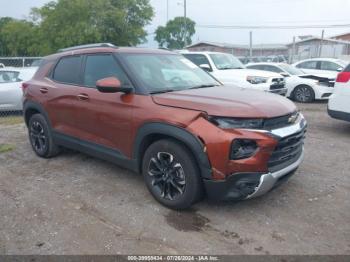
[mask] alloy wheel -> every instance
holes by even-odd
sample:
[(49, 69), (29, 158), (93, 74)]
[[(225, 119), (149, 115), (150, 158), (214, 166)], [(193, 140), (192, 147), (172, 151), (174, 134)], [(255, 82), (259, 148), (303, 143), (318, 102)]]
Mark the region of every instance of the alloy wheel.
[(306, 87), (302, 86), (304, 87), (299, 87), (295, 92), (295, 97), (297, 101), (302, 102), (307, 102), (311, 100), (312, 96), (310, 89), (307, 87)]
[(186, 180), (184, 170), (181, 164), (176, 160), (172, 154), (165, 152), (158, 152), (155, 156), (150, 159), (148, 170), (148, 174), (151, 178), (151, 185), (159, 195), (161, 197), (168, 200), (173, 200), (178, 198), (183, 195), (185, 190), (186, 184)]
[(47, 138), (44, 131), (42, 124), (37, 121), (35, 121), (31, 124), (30, 129), (30, 136), (31, 142), (34, 148), (37, 152), (41, 153), (45, 151), (47, 147)]

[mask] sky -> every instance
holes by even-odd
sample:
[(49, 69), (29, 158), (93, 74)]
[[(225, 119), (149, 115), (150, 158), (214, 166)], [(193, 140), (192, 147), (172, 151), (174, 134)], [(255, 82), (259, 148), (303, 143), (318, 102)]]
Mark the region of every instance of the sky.
[[(349, 9), (350, 11), (350, 0), (187, 0), (187, 15), (199, 25), (242, 25), (246, 26), (263, 25), (291, 25), (330, 24), (350, 24)], [(167, 2), (169, 2), (169, 19), (183, 15), (184, 11), (183, 0), (150, 0), (151, 5), (154, 7), (155, 15), (152, 22), (146, 29), (149, 34), (147, 43), (142, 46), (156, 47), (157, 43), (153, 39), (156, 28), (160, 25), (165, 25), (167, 21)], [(211, 29), (198, 27), (193, 38), (193, 43), (200, 41), (222, 42), (236, 44), (249, 44), (249, 33), (250, 29)], [(321, 35), (322, 28), (307, 29), (253, 29), (253, 44), (280, 43), (288, 43), (292, 42), (293, 36), (304, 35)], [(40, 7), (49, 0), (0, 0), (0, 17), (5, 16), (9, 16), (17, 18), (27, 18), (31, 7)], [(350, 32), (350, 28), (325, 28), (325, 37), (345, 32)]]

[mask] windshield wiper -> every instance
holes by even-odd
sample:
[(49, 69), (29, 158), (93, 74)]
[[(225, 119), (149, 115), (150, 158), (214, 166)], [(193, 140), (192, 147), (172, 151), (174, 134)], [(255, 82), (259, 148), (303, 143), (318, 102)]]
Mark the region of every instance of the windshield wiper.
[(202, 84), (204, 85), (200, 85), (189, 88), (190, 89), (194, 89), (207, 88), (216, 86), (220, 86), (217, 84)]
[(150, 94), (158, 94), (172, 92), (176, 90), (170, 89), (165, 89), (163, 90), (155, 90), (150, 92)]

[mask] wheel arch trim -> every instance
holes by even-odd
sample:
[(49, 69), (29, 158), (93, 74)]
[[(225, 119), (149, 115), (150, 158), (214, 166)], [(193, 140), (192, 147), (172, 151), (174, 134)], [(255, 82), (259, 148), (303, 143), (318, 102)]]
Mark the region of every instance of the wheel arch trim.
[(47, 113), (44, 109), (42, 105), (36, 102), (30, 101), (25, 101), (23, 105), (23, 114), (26, 125), (28, 125), (28, 123), (29, 119), (26, 119), (27, 113), (30, 110), (35, 110), (39, 112), (39, 113), (43, 115), (49, 126), (50, 129), (51, 127), (51, 123)]
[(211, 166), (203, 144), (202, 143), (199, 138), (185, 129), (168, 123), (153, 122), (151, 123), (147, 123), (140, 127), (136, 135), (133, 150), (133, 158), (137, 160), (139, 168), (142, 162), (142, 157), (141, 153), (145, 144), (150, 137), (151, 136), (158, 135), (162, 136), (163, 135), (177, 140), (185, 145), (190, 151), (193, 155), (197, 162), (202, 178), (207, 179), (212, 179)]

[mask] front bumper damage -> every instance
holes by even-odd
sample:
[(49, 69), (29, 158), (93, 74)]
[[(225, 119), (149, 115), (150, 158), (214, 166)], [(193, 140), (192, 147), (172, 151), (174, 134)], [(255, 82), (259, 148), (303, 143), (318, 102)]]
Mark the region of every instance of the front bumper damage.
[[(253, 172), (235, 173), (229, 176), (224, 180), (204, 180), (204, 185), (209, 199), (216, 200), (241, 200), (253, 198), (263, 195), (288, 180), (296, 171), (304, 159), (304, 148), (302, 145), (302, 149), (298, 155), (288, 161), (288, 165), (284, 166), (277, 170), (276, 169), (272, 169), (267, 172)], [(267, 133), (274, 137), (278, 140), (287, 138), (301, 132), (305, 132), (307, 124), (303, 116), (301, 115), (299, 120), (293, 125), (269, 131), (261, 130), (259, 132)]]

